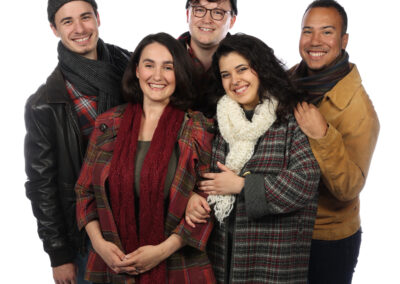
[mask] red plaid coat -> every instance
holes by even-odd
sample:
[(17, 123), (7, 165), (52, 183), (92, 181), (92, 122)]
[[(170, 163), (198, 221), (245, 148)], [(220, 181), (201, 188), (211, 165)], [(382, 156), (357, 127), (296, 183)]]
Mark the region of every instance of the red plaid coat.
[[(216, 283), (210, 263), (205, 252), (205, 246), (213, 225), (209, 223), (192, 229), (184, 220), (185, 209), (191, 192), (194, 188), (200, 173), (210, 172), (211, 146), (213, 135), (205, 130), (212, 125), (212, 121), (205, 119), (200, 112), (189, 112), (188, 117), (178, 140), (180, 155), (175, 177), (170, 189), (168, 210), (165, 222), (165, 236), (175, 233), (181, 236), (185, 241), (187, 245), (175, 253), (167, 259), (168, 278), (165, 283)], [(106, 184), (108, 177), (114, 147), (117, 135), (126, 105), (121, 105), (103, 114), (97, 118), (94, 131), (90, 139), (88, 148), (81, 174), (76, 186), (77, 200), (77, 218), (79, 229), (84, 228), (90, 221), (98, 219), (100, 223), (102, 232), (105, 239), (116, 244), (123, 251), (121, 243), (108, 198), (108, 190)], [(135, 283), (135, 278), (125, 274), (115, 274), (94, 251), (90, 251), (85, 278), (93, 282), (104, 283)]]

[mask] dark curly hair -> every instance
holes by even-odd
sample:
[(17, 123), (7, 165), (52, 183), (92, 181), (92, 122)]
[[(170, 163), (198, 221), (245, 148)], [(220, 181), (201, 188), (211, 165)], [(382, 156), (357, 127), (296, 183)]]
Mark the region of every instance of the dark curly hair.
[(292, 113), (294, 107), (302, 96), (291, 81), (283, 63), (275, 57), (273, 50), (262, 41), (255, 37), (246, 34), (238, 33), (222, 40), (213, 56), (212, 67), (215, 85), (212, 92), (215, 105), (221, 96), (225, 94), (222, 83), (219, 67), (220, 58), (234, 52), (238, 53), (248, 61), (250, 66), (256, 73), (260, 82), (258, 92), (259, 100), (263, 101), (272, 97), (276, 98), (279, 102), (276, 114), (278, 121), (285, 121), (287, 114)]
[(124, 99), (128, 102), (137, 103), (143, 103), (143, 93), (140, 87), (139, 81), (136, 75), (136, 71), (143, 49), (150, 44), (154, 43), (158, 43), (166, 47), (172, 55), (174, 68), (176, 86), (174, 92), (170, 98), (170, 104), (175, 107), (185, 111), (192, 107), (196, 94), (193, 84), (197, 79), (194, 67), (187, 52), (181, 43), (167, 33), (159, 33), (155, 34), (151, 34), (142, 39), (131, 56), (130, 60), (123, 76), (122, 83), (122, 87)]

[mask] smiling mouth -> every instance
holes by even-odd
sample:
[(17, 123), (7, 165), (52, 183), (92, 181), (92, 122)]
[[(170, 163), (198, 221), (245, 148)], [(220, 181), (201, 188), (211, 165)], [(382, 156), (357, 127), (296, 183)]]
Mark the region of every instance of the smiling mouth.
[(249, 86), (248, 85), (244, 85), (246, 86), (243, 86), (239, 88), (234, 89), (235, 94), (241, 95), (242, 94), (247, 90)]
[(150, 83), (149, 85), (151, 89), (156, 90), (161, 90), (165, 88), (167, 86), (163, 84), (156, 84)]
[(307, 53), (313, 58), (320, 58), (327, 54), (327, 52), (321, 51), (308, 51)]
[(211, 28), (209, 28), (199, 27), (200, 30), (204, 32), (212, 32), (215, 30)]
[(89, 40), (91, 36), (86, 36), (88, 37), (81, 38), (73, 39), (73, 41), (79, 44), (86, 43), (88, 40), (89, 42)]

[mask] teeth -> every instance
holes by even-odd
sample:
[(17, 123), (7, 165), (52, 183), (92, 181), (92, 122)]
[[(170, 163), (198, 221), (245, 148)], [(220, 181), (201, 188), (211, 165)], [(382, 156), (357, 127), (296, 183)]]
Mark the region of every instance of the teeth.
[(202, 30), (207, 32), (212, 31), (212, 29), (206, 28), (199, 28)]
[(325, 55), (325, 53), (323, 52), (309, 52), (310, 55), (315, 57), (319, 57)]
[(150, 84), (150, 87), (153, 88), (161, 89), (164, 88), (164, 85), (154, 84)]
[(239, 89), (236, 89), (235, 91), (236, 93), (240, 93), (244, 92), (247, 88), (247, 86), (244, 86)]
[(87, 38), (77, 39), (74, 40), (77, 42), (81, 42), (85, 41), (89, 39), (89, 37), (85, 37)]

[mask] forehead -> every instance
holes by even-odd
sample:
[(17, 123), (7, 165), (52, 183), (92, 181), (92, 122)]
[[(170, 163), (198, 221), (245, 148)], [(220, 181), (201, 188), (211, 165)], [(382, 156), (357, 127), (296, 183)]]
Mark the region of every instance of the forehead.
[(220, 71), (228, 71), (235, 68), (240, 65), (249, 65), (249, 61), (243, 56), (240, 54), (236, 52), (231, 52), (225, 55), (220, 57), (219, 63)]
[(169, 50), (163, 45), (157, 42), (156, 42), (149, 44), (142, 50), (140, 58), (140, 61), (147, 59), (150, 59), (156, 62), (173, 61), (173, 60), (172, 56)]
[(196, 1), (192, 1), (192, 4), (195, 5), (200, 5), (209, 8), (214, 8), (218, 7), (227, 10), (231, 10), (231, 5), (229, 0), (212, 1), (202, 0), (198, 0)]
[(342, 25), (342, 21), (341, 17), (339, 13), (336, 9), (331, 7), (327, 8), (323, 7), (311, 8), (304, 16), (302, 23), (302, 27), (318, 28), (323, 27), (330, 26), (334, 27), (340, 31)]
[(57, 18), (72, 17), (81, 15), (83, 13), (92, 12), (94, 13), (93, 7), (88, 2), (84, 1), (70, 1), (59, 8), (55, 15), (55, 18)]

